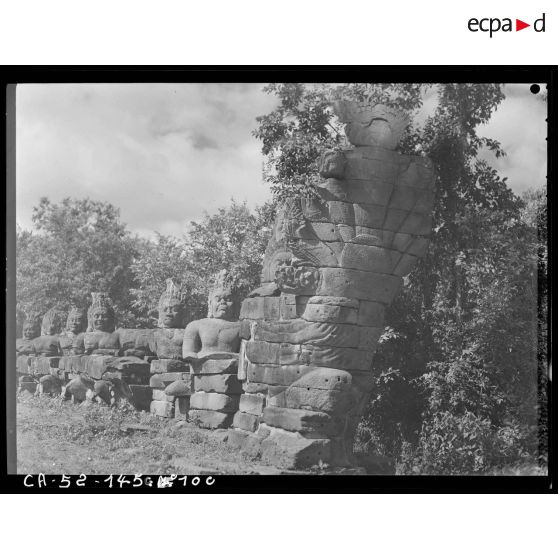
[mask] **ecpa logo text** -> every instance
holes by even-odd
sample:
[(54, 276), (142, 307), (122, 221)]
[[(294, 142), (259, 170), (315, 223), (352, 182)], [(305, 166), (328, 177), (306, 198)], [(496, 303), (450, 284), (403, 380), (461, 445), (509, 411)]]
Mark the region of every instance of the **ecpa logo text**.
[[(514, 31), (512, 22), (512, 18), (484, 18), (480, 19), (476, 18), (471, 18), (468, 22), (468, 29), (472, 32), (488, 32), (491, 39), (493, 34), (499, 31), (506, 32), (510, 32)], [(535, 32), (545, 32), (545, 13), (543, 13), (541, 17), (535, 20), (532, 26)], [(532, 25), (519, 19), (515, 19), (515, 31), (520, 31), (528, 27)]]

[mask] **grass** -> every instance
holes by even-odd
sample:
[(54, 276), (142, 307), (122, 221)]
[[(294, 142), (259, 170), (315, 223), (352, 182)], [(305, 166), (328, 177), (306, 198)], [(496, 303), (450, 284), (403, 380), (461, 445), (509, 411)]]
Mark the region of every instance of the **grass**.
[(111, 408), (99, 405), (79, 406), (58, 398), (23, 396), (19, 395), (17, 405), (17, 447), (18, 473), (23, 474), (202, 474), (256, 474), (266, 467), (245, 457), (240, 457), (237, 451), (229, 448), (226, 442), (228, 433), (224, 431), (201, 431), (182, 421), (161, 419), (144, 412), (139, 412), (128, 406)]

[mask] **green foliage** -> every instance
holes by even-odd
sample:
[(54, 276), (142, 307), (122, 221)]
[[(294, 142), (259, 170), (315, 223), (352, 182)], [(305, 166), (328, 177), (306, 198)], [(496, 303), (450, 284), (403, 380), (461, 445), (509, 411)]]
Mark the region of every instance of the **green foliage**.
[(16, 296), (21, 309), (42, 312), (57, 304), (66, 308), (72, 303), (86, 307), (90, 302), (90, 292), (95, 291), (107, 291), (115, 304), (119, 321), (123, 323), (130, 318), (131, 304), (130, 290), (135, 285), (131, 265), (137, 253), (138, 242), (119, 220), (119, 210), (110, 204), (87, 199), (79, 200), (67, 198), (58, 204), (53, 204), (46, 198), (42, 198), (38, 206), (33, 209), (33, 219), (37, 232), (18, 231), (16, 242)]

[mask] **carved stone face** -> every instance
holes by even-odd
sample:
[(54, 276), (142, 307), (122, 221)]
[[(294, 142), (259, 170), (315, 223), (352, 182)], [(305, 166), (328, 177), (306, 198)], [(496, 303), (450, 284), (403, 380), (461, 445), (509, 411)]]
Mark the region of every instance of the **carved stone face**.
[(112, 330), (112, 326), (113, 326), (111, 313), (107, 310), (102, 308), (95, 308), (91, 315), (93, 329), (94, 331), (111, 332)]
[(163, 302), (159, 309), (160, 322), (164, 328), (177, 328), (182, 326), (183, 308), (180, 302), (176, 300), (169, 300)]
[(211, 292), (209, 299), (210, 311), (210, 315), (215, 318), (230, 320), (234, 319), (234, 314), (235, 310), (234, 305), (234, 300), (231, 290), (218, 288)]
[(75, 311), (69, 314), (66, 326), (66, 329), (70, 332), (75, 334), (79, 333), (84, 330), (84, 326), (85, 318), (83, 314), (79, 312)]
[(32, 340), (39, 336), (39, 329), (38, 324), (31, 322), (24, 322), (23, 329), (23, 338), (27, 340)]
[(55, 335), (57, 332), (57, 327), (55, 323), (51, 322), (47, 322), (44, 326), (44, 334), (47, 335)]

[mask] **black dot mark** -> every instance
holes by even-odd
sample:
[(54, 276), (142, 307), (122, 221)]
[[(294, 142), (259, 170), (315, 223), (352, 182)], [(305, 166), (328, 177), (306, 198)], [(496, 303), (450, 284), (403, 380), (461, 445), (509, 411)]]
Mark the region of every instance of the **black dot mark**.
[(536, 94), (538, 94), (540, 91), (540, 87), (538, 84), (534, 84), (530, 86), (530, 89), (531, 93)]

